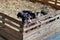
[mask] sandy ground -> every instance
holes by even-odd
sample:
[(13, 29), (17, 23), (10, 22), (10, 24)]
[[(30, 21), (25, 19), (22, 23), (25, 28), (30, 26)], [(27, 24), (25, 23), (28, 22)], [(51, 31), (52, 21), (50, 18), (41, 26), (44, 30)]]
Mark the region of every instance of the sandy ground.
[[(3, 1), (0, 0), (0, 12), (4, 13), (12, 17), (16, 18), (17, 13), (23, 10), (31, 10), (33, 12), (37, 11), (40, 12), (41, 11), (41, 7), (44, 6), (40, 3), (34, 3), (26, 1), (16, 0), (3, 0), (5, 1), (1, 0)], [(49, 10), (52, 11), (52, 10), (53, 9)]]
[[(36, 32), (29, 37), (27, 37), (27, 40), (28, 40), (28, 38), (29, 38), (29, 40), (34, 39), (34, 40), (44, 40), (47, 39), (48, 37), (51, 37), (51, 35), (56, 34), (56, 32), (60, 32), (60, 19), (57, 20), (53, 22), (51, 22), (51, 23), (44, 25), (41, 26), (42, 27), (42, 29), (41, 28), (39, 28), (40, 34), (38, 34), (38, 32)], [(36, 39), (34, 39), (34, 37), (38, 36)], [(42, 34), (43, 36), (41, 36)], [(53, 39), (52, 37), (51, 39)], [(42, 31), (41, 31), (42, 30)], [(36, 34), (36, 35), (35, 35)], [(34, 35), (35, 35), (35, 36)], [(33, 37), (34, 36), (34, 37)], [(32, 38), (33, 37), (33, 38)]]
[[(2, 12), (6, 14), (10, 14), (9, 15), (13, 13), (14, 14), (19, 12), (23, 10), (27, 10), (36, 11), (38, 11), (36, 10), (40, 8), (38, 7), (39, 5), (35, 3), (35, 4), (31, 2), (29, 2), (18, 0), (6, 0), (8, 1), (4, 1), (0, 2), (0, 12)], [(39, 11), (40, 11), (40, 10), (39, 9)]]
[[(4, 1), (3, 0), (2, 1), (0, 0), (0, 12), (4, 13), (4, 14), (6, 14), (14, 18), (16, 18), (17, 19), (17, 16), (16, 16), (18, 12), (22, 11), (22, 10), (40, 11), (41, 10), (40, 7), (38, 7), (40, 5), (40, 3), (37, 4), (38, 3), (26, 2), (26, 1), (21, 1), (21, 0), (6, 0)], [(39, 5), (38, 5), (39, 4)]]

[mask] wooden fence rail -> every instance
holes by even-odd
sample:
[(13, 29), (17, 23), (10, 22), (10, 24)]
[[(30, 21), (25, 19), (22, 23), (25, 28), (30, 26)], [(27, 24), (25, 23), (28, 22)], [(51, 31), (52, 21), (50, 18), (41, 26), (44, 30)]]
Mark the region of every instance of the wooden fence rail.
[[(37, 35), (42, 34), (42, 36), (48, 33), (44, 32), (45, 28), (49, 28), (47, 27), (49, 26), (50, 27), (49, 25), (47, 26), (44, 26), (45, 23), (45, 25), (49, 24), (50, 24), (59, 19), (60, 15), (56, 15), (56, 16), (46, 20), (42, 21), (41, 22), (40, 24), (36, 24), (31, 26), (27, 28), (24, 28), (24, 34), (23, 38), (26, 40), (30, 39), (29, 40), (31, 39), (32, 40), (34, 39), (34, 37), (36, 37), (36, 40), (37, 40), (38, 36), (35, 35)], [(40, 38), (41, 35), (38, 37)], [(50, 33), (49, 30), (48, 32)], [(50, 21), (51, 21), (51, 22), (50, 23)], [(45, 27), (42, 27), (43, 26)], [(52, 31), (53, 31), (53, 30), (52, 29)], [(42, 31), (43, 31), (43, 32), (42, 33)], [(45, 34), (43, 34), (43, 33), (44, 33)], [(33, 38), (32, 37), (33, 35)]]
[(46, 20), (41, 21), (41, 23), (39, 24), (32, 25), (31, 27), (27, 28), (24, 29), (24, 32), (30, 31), (32, 29), (36, 29), (34, 28), (41, 27), (39, 26), (49, 22), (50, 21), (58, 18), (60, 16), (58, 15), (54, 17)]
[[(44, 21), (40, 21), (42, 22), (39, 24), (32, 25), (31, 27), (26, 28), (25, 27), (23, 31), (23, 27), (24, 23), (21, 22), (23, 21), (19, 21), (3, 13), (0, 13), (0, 21), (3, 21), (1, 22), (0, 23), (0, 35), (4, 36), (6, 39), (11, 40), (23, 40), (23, 36), (25, 35), (24, 33), (26, 33), (28, 31), (33, 31), (31, 30), (37, 28), (46, 23), (50, 21), (58, 18), (60, 16), (58, 15), (52, 18), (48, 19)], [(23, 35), (23, 34), (24, 34), (24, 35)]]
[(3, 13), (0, 13), (0, 21), (2, 21), (0, 24), (1, 28), (0, 26), (0, 35), (4, 36), (6, 39), (11, 40), (23, 40), (23, 27), (22, 22), (15, 19)]

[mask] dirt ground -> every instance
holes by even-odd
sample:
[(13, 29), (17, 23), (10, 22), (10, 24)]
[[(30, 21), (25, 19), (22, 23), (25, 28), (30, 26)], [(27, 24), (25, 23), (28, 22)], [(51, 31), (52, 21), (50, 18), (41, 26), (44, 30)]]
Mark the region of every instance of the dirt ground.
[(41, 8), (37, 6), (40, 6), (36, 3), (29, 2), (18, 0), (7, 0), (3, 1), (3, 0), (2, 1), (0, 0), (0, 12), (2, 12), (9, 15), (11, 14), (15, 14), (23, 10), (27, 10), (36, 11), (40, 10), (39, 11), (41, 10), (38, 8)]

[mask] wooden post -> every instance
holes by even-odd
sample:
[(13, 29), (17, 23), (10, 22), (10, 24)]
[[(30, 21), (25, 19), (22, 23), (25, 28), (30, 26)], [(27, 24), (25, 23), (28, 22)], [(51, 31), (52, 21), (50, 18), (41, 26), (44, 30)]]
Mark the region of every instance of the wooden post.
[(2, 23), (5, 24), (5, 21), (4, 23), (5, 19), (3, 15), (2, 18)]
[(55, 0), (55, 7), (57, 4), (57, 0)]
[(24, 24), (23, 21), (20, 25), (20, 35), (19, 40), (23, 40), (23, 30)]

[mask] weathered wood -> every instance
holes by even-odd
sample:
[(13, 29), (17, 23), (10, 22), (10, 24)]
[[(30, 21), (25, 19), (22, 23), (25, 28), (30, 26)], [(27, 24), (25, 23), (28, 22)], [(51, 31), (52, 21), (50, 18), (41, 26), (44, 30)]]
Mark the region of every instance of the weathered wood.
[(22, 23), (22, 26), (21, 24), (19, 31), (20, 29), (20, 33), (19, 37), (20, 35), (19, 40), (23, 40), (23, 32), (24, 28), (23, 30), (24, 26), (24, 23)]
[(3, 19), (0, 18), (0, 20), (5, 21), (2, 23), (6, 23), (14, 27), (19, 28), (19, 27), (9, 21), (7, 21)]
[(4, 20), (5, 22), (5, 19), (2, 15), (2, 20), (3, 18), (2, 23), (5, 24)]
[(0, 34), (9, 40), (19, 40), (5, 31), (3, 30), (2, 30), (1, 29)]
[[(1, 31), (0, 31), (0, 35), (4, 36), (5, 38), (9, 40), (23, 40), (23, 25), (22, 25), (22, 22), (17, 20), (9, 16), (2, 13), (0, 13), (0, 15), (2, 18), (0, 18), (1, 21), (2, 21), (2, 23), (0, 23), (1, 28), (0, 29)], [(6, 18), (7, 20), (5, 20)], [(16, 24), (18, 24), (17, 26)], [(17, 23), (15, 24), (15, 23)], [(19, 26), (18, 26), (19, 25)]]
[(14, 35), (14, 34), (19, 37), (19, 33), (20, 35), (19, 31), (15, 30), (11, 28), (6, 25), (4, 25), (0, 23), (0, 26), (5, 26), (4, 28), (2, 27), (0, 29), (3, 30), (7, 31), (8, 32), (12, 34), (10, 35)]
[(22, 22), (15, 19), (5, 14), (1, 13), (0, 14), (2, 16), (4, 16), (4, 18), (11, 20), (11, 21), (16, 23), (20, 25)]
[(24, 33), (25, 32), (32, 29), (32, 28), (39, 27), (37, 26), (42, 25), (50, 21), (51, 20), (57, 19), (59, 16), (58, 15), (54, 17), (46, 20), (45, 21), (41, 21), (41, 23), (39, 24), (32, 25), (32, 26), (24, 29)]
[[(32, 2), (37, 2), (47, 5), (49, 5), (57, 10), (60, 10), (60, 6), (57, 5), (58, 1), (57, 3), (57, 0), (53, 1), (53, 0), (50, 1), (52, 1), (56, 3), (54, 4), (48, 3), (48, 1), (49, 1), (51, 0), (41, 0), (42, 1), (38, 0), (29, 0)], [(60, 3), (60, 2), (59, 1), (59, 3)]]

